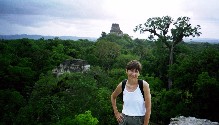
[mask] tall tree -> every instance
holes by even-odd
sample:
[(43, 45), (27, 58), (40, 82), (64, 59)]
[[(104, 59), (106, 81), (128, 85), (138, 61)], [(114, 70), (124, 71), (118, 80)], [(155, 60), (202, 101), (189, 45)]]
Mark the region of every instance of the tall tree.
[[(182, 42), (184, 37), (188, 37), (193, 36), (191, 37), (200, 36), (201, 32), (198, 31), (201, 29), (200, 25), (198, 25), (194, 27), (191, 26), (189, 17), (180, 17), (175, 21), (169, 16), (164, 16), (162, 17), (157, 17), (149, 18), (144, 25), (140, 24), (139, 25), (135, 27), (134, 31), (140, 31), (140, 33), (148, 32), (151, 34), (149, 38), (153, 38), (158, 37), (158, 38), (161, 42), (165, 44), (169, 51), (169, 65), (170, 67), (173, 63), (173, 55), (176, 45)], [(169, 75), (168, 77), (168, 88), (170, 89), (172, 85), (172, 79)]]
[(107, 70), (112, 68), (112, 66), (114, 63), (116, 59), (120, 54), (120, 49), (121, 47), (116, 43), (105, 40), (100, 40), (96, 42), (96, 46), (94, 54), (98, 59), (99, 62), (101, 66), (105, 68)]

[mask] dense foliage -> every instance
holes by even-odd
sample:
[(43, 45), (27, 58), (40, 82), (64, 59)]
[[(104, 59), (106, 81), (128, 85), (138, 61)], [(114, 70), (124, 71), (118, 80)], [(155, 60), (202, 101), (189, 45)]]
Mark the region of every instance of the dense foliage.
[[(190, 22), (190, 18), (188, 17), (178, 17), (178, 18), (175, 22), (174, 19), (172, 17), (168, 16), (164, 16), (162, 17), (157, 17), (149, 18), (144, 24), (140, 24), (133, 30), (136, 31), (140, 30), (140, 33), (148, 32), (152, 35), (149, 36), (150, 39), (154, 39), (154, 37), (158, 37), (158, 40), (162, 42), (168, 48), (169, 52), (169, 67), (171, 67), (174, 62), (173, 55), (174, 55), (174, 51), (177, 45), (183, 41), (183, 38), (187, 37), (191, 37), (191, 36), (195, 37), (196, 36), (200, 36), (201, 32), (199, 30), (201, 29), (200, 25), (193, 27)], [(168, 76), (168, 87), (169, 89), (173, 86), (172, 85), (173, 80), (172, 80), (171, 76)]]
[[(4, 125), (13, 124), (34, 124), (46, 125), (50, 124), (59, 125), (75, 125), (99, 125), (116, 125), (117, 123), (112, 110), (110, 99), (110, 95), (120, 81), (126, 78), (125, 69), (125, 65), (129, 60), (136, 59), (140, 61), (143, 65), (143, 70), (140, 76), (141, 79), (145, 79), (150, 85), (152, 97), (152, 111), (150, 123), (167, 124), (171, 118), (180, 115), (209, 119), (213, 121), (218, 121), (219, 111), (219, 44), (199, 43), (181, 43), (174, 49), (174, 64), (169, 67), (168, 62), (168, 51), (160, 41), (151, 41), (139, 39), (132, 40), (127, 34), (120, 36), (112, 34), (104, 34), (95, 42), (87, 40), (61, 40), (57, 38), (47, 40), (43, 39), (35, 40), (28, 39), (8, 40), (0, 40), (0, 88), (0, 124)], [(53, 75), (51, 70), (67, 59), (82, 59), (87, 61), (91, 66), (90, 70), (83, 73), (78, 72), (62, 74), (59, 78)], [(168, 89), (168, 76), (172, 76), (173, 81), (172, 89)], [(121, 103), (117, 105), (121, 109)]]

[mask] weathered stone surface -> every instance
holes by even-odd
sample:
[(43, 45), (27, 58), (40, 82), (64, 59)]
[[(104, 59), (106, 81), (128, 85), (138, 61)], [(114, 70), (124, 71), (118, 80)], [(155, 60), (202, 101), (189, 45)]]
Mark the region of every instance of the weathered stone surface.
[(110, 33), (114, 33), (118, 35), (123, 35), (123, 33), (120, 29), (119, 24), (113, 23), (111, 28)]
[(172, 117), (169, 125), (219, 125), (219, 123), (217, 122), (211, 122), (210, 120), (204, 119), (199, 119), (194, 117), (190, 117), (178, 116), (180, 117), (173, 118)]
[(82, 72), (86, 71), (90, 69), (90, 65), (88, 64), (87, 63), (85, 60), (77, 59), (73, 59), (75, 60), (67, 60), (62, 63), (54, 69), (52, 70), (53, 74), (57, 75), (55, 76), (60, 76), (62, 74), (66, 72)]

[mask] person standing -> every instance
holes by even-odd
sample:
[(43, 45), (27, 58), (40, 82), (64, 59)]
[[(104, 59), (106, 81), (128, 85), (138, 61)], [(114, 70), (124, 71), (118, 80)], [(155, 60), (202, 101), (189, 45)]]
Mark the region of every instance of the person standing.
[[(151, 112), (151, 97), (149, 85), (146, 81), (142, 80), (139, 80), (138, 77), (142, 68), (142, 66), (140, 62), (136, 60), (129, 61), (126, 67), (127, 80), (121, 81), (111, 95), (111, 101), (114, 113), (115, 116), (119, 124), (120, 125), (148, 125), (149, 123), (150, 116)], [(121, 93), (123, 93), (123, 107), (122, 112), (119, 112), (116, 105), (116, 100), (118, 96)]]

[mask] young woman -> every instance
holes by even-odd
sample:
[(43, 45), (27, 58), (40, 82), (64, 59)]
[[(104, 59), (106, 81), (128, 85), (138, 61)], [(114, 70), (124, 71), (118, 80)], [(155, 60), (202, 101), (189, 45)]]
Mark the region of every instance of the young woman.
[[(141, 64), (140, 62), (136, 60), (132, 60), (127, 64), (126, 69), (126, 73), (128, 78), (127, 80), (120, 83), (118, 85), (112, 94), (111, 97), (112, 106), (114, 111), (115, 116), (119, 124), (120, 125), (148, 125), (150, 117), (151, 111), (151, 97), (149, 85), (146, 81), (142, 80), (143, 85), (141, 87), (143, 88), (140, 88), (140, 80), (138, 80), (138, 77), (142, 68)], [(119, 112), (116, 105), (116, 99), (118, 95), (123, 92), (123, 106), (122, 113)], [(123, 91), (123, 87), (124, 85), (124, 89)]]

